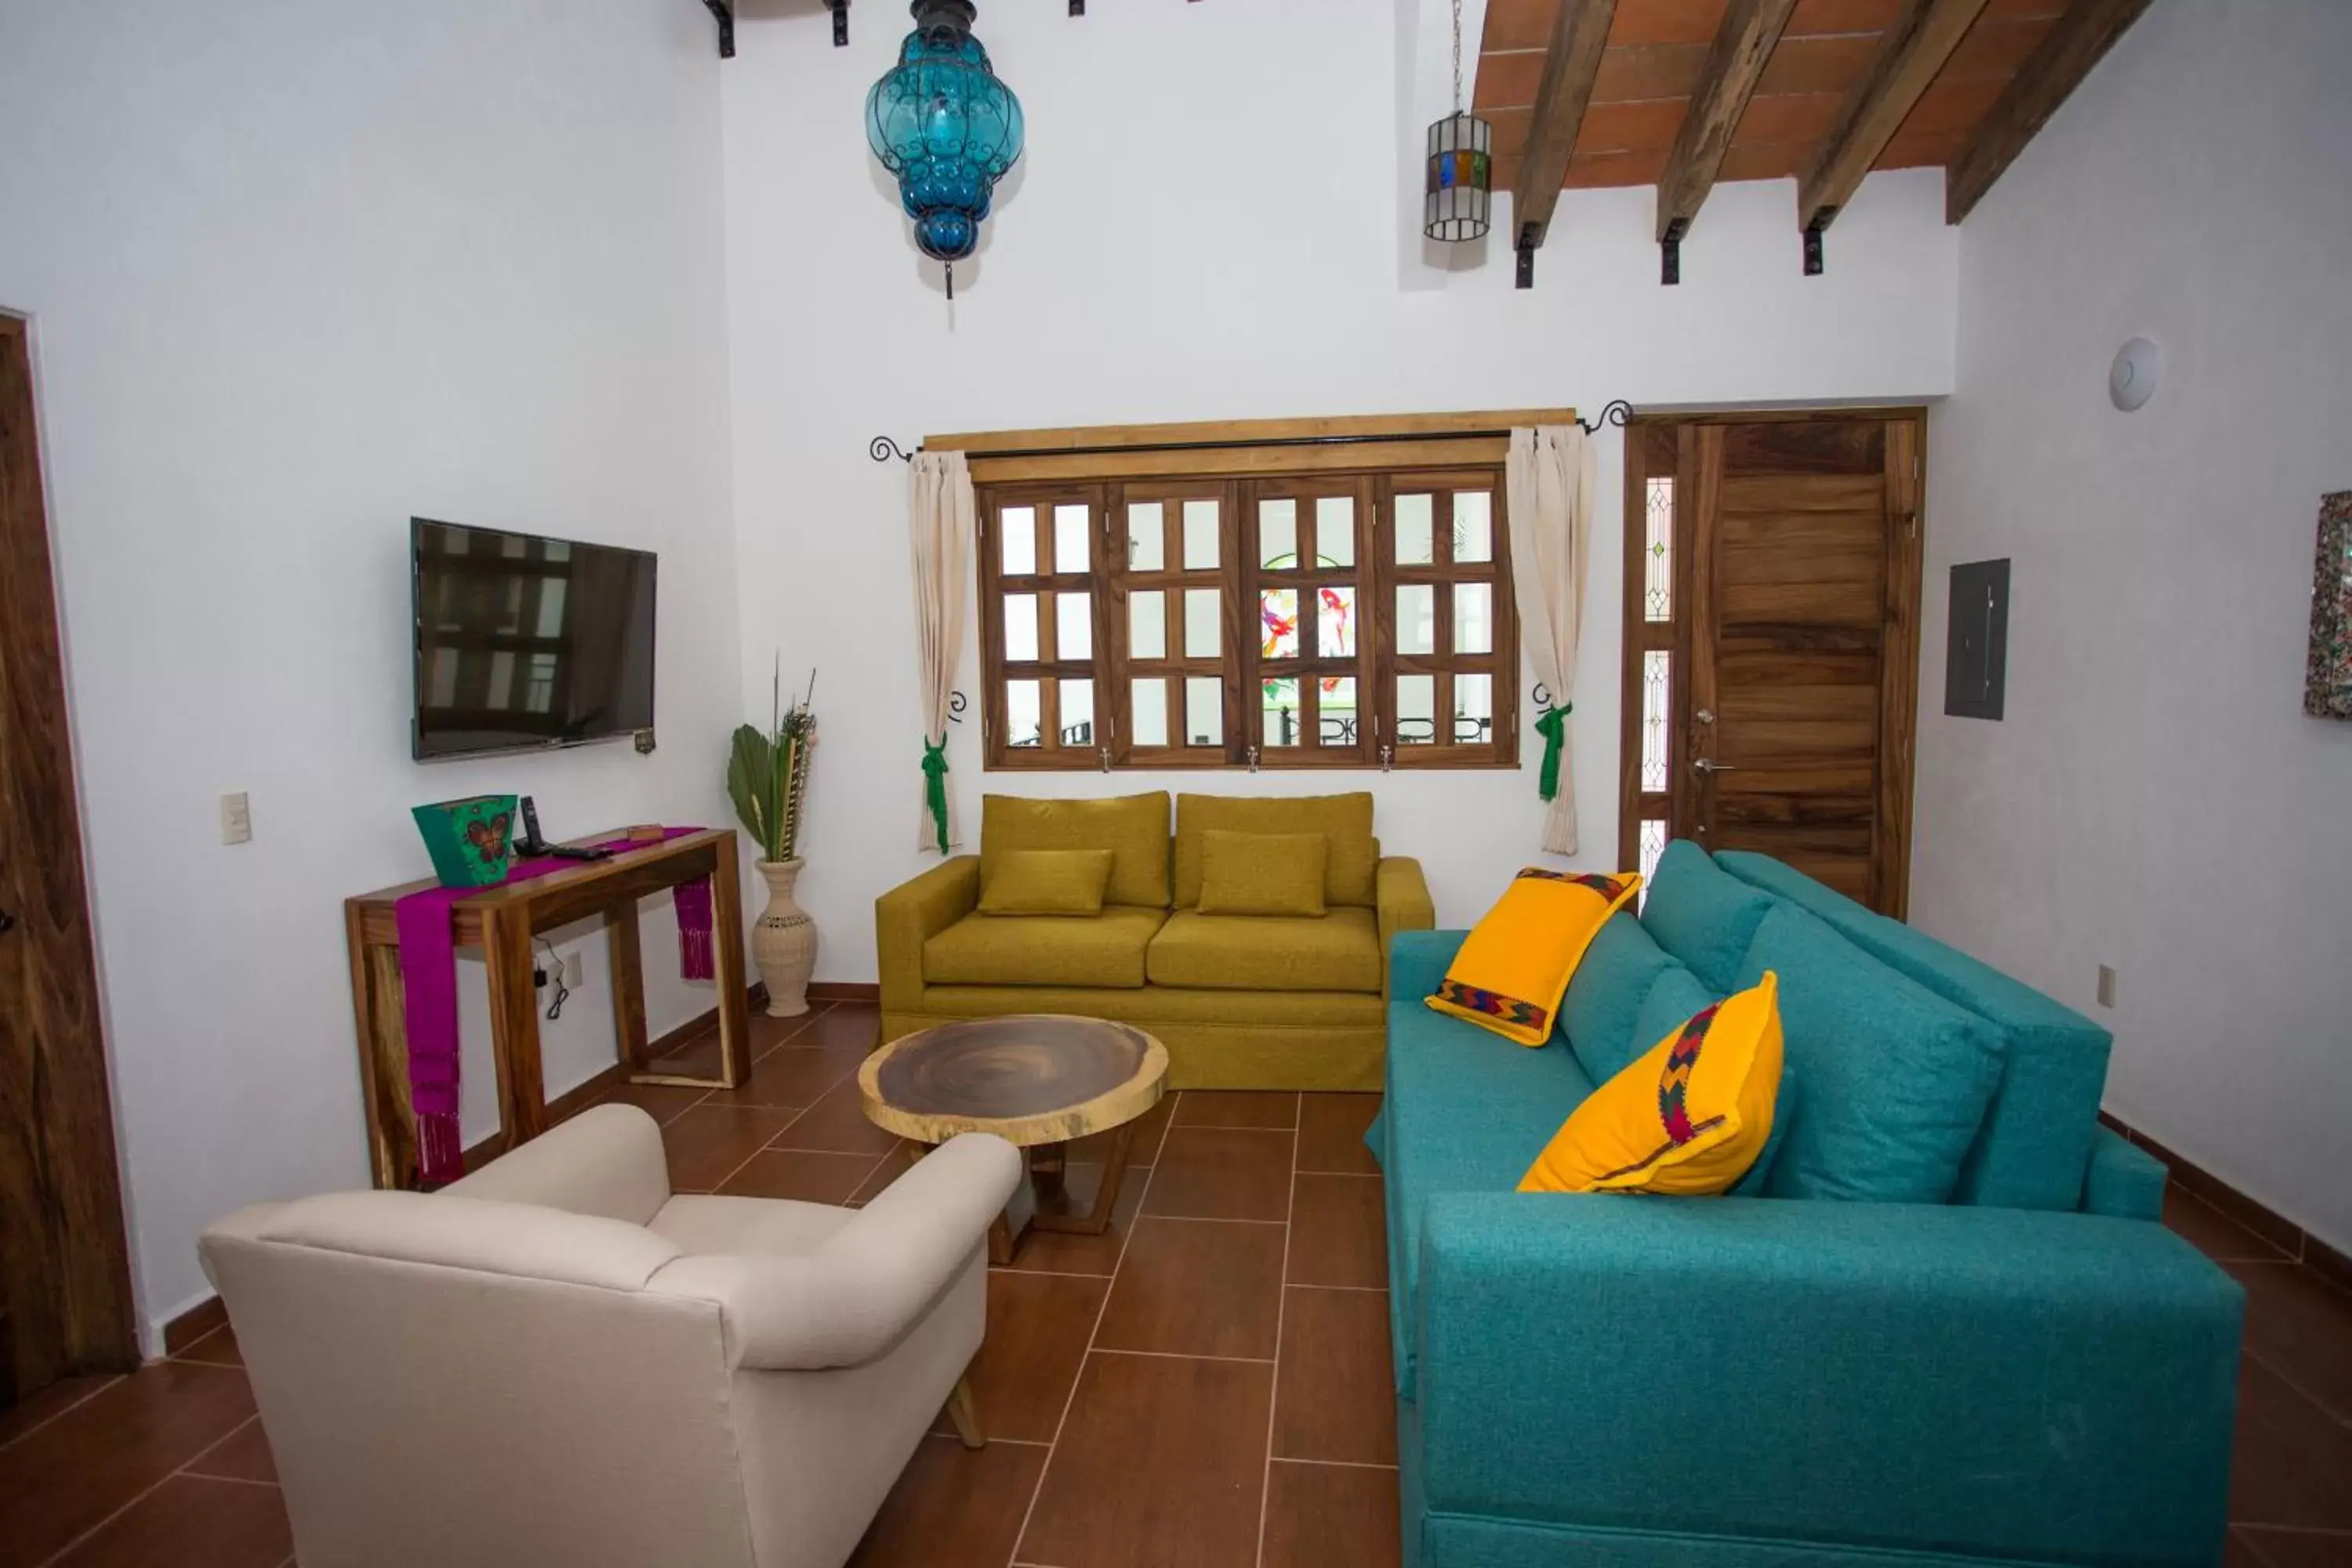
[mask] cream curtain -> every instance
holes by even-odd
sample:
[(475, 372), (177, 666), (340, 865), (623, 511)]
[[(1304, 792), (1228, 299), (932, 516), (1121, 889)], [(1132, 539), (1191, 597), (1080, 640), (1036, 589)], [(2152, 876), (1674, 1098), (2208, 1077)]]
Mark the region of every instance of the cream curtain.
[(917, 452), (910, 466), (910, 531), (916, 603), (923, 735), (923, 783), (917, 848), (947, 854), (961, 840), (945, 752), (950, 695), (955, 688), (962, 639), (968, 574), (975, 530), (975, 501), (964, 455), (951, 452)]
[(1571, 426), (1514, 429), (1506, 463), (1506, 499), (1521, 638), (1538, 680), (1547, 689), (1553, 705), (1537, 719), (1546, 746), (1539, 773), (1539, 792), (1548, 804), (1541, 841), (1544, 851), (1575, 854), (1578, 838), (1568, 727), (1576, 679), (1578, 646), (1596, 486), (1594, 458), (1582, 428)]

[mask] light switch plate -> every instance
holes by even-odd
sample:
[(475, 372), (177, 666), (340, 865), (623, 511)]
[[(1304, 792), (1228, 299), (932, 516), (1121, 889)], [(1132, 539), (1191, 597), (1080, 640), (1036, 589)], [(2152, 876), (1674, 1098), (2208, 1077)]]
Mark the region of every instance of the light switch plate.
[(220, 798), (220, 820), (221, 842), (226, 847), (250, 842), (252, 832), (248, 796), (245, 792), (223, 795)]

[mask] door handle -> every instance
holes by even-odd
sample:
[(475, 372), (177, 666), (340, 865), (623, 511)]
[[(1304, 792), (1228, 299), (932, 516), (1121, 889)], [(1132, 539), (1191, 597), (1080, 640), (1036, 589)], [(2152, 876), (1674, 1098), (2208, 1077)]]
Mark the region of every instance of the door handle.
[(1694, 769), (1703, 773), (1711, 774), (1723, 772), (1738, 771), (1736, 765), (1728, 765), (1717, 763), (1710, 759), (1700, 758), (1693, 761)]

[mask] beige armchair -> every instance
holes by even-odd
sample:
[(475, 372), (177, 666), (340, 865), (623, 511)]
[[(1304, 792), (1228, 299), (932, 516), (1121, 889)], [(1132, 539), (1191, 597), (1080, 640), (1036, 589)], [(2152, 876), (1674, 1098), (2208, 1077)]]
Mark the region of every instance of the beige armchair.
[(967, 1134), (941, 1146), (860, 1210), (773, 1200), (670, 1194), (659, 1129), (641, 1110), (615, 1105), (587, 1111), (438, 1194), (349, 1192), (242, 1211), (207, 1230), (199, 1250), (236, 1328), (281, 1479), (304, 1568), (461, 1568), (532, 1563), (579, 1568), (839, 1568), (945, 1402), (970, 1446), (982, 1441), (961, 1376), (982, 1341), (985, 1308), (984, 1233), (1020, 1180), (1020, 1155), (1001, 1139)]

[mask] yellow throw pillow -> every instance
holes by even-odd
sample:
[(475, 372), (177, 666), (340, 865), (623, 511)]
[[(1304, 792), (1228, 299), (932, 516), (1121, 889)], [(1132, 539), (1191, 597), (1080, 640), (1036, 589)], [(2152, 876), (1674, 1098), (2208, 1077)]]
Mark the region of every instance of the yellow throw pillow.
[(1198, 910), (1203, 915), (1323, 916), (1326, 912), (1325, 883), (1330, 842), (1323, 833), (1256, 834), (1211, 829), (1201, 834), (1202, 869)]
[(1518, 1184), (1520, 1192), (1613, 1192), (1713, 1196), (1738, 1184), (1769, 1143), (1783, 1059), (1783, 1036), (1777, 1006), (1777, 975), (1767, 970), (1759, 984), (1699, 1012), (1593, 1093), (1569, 1118)]
[(1507, 890), (1465, 939), (1437, 993), (1425, 999), (1432, 1009), (1459, 1016), (1529, 1047), (1541, 1047), (1549, 1037), (1562, 997), (1585, 951), (1610, 916), (1629, 900), (1643, 883), (1639, 874), (1596, 875), (1529, 868), (1519, 872)]
[(1106, 849), (1018, 849), (1003, 851), (984, 875), (978, 910), (987, 915), (1099, 915), (1114, 866), (1115, 852)]

